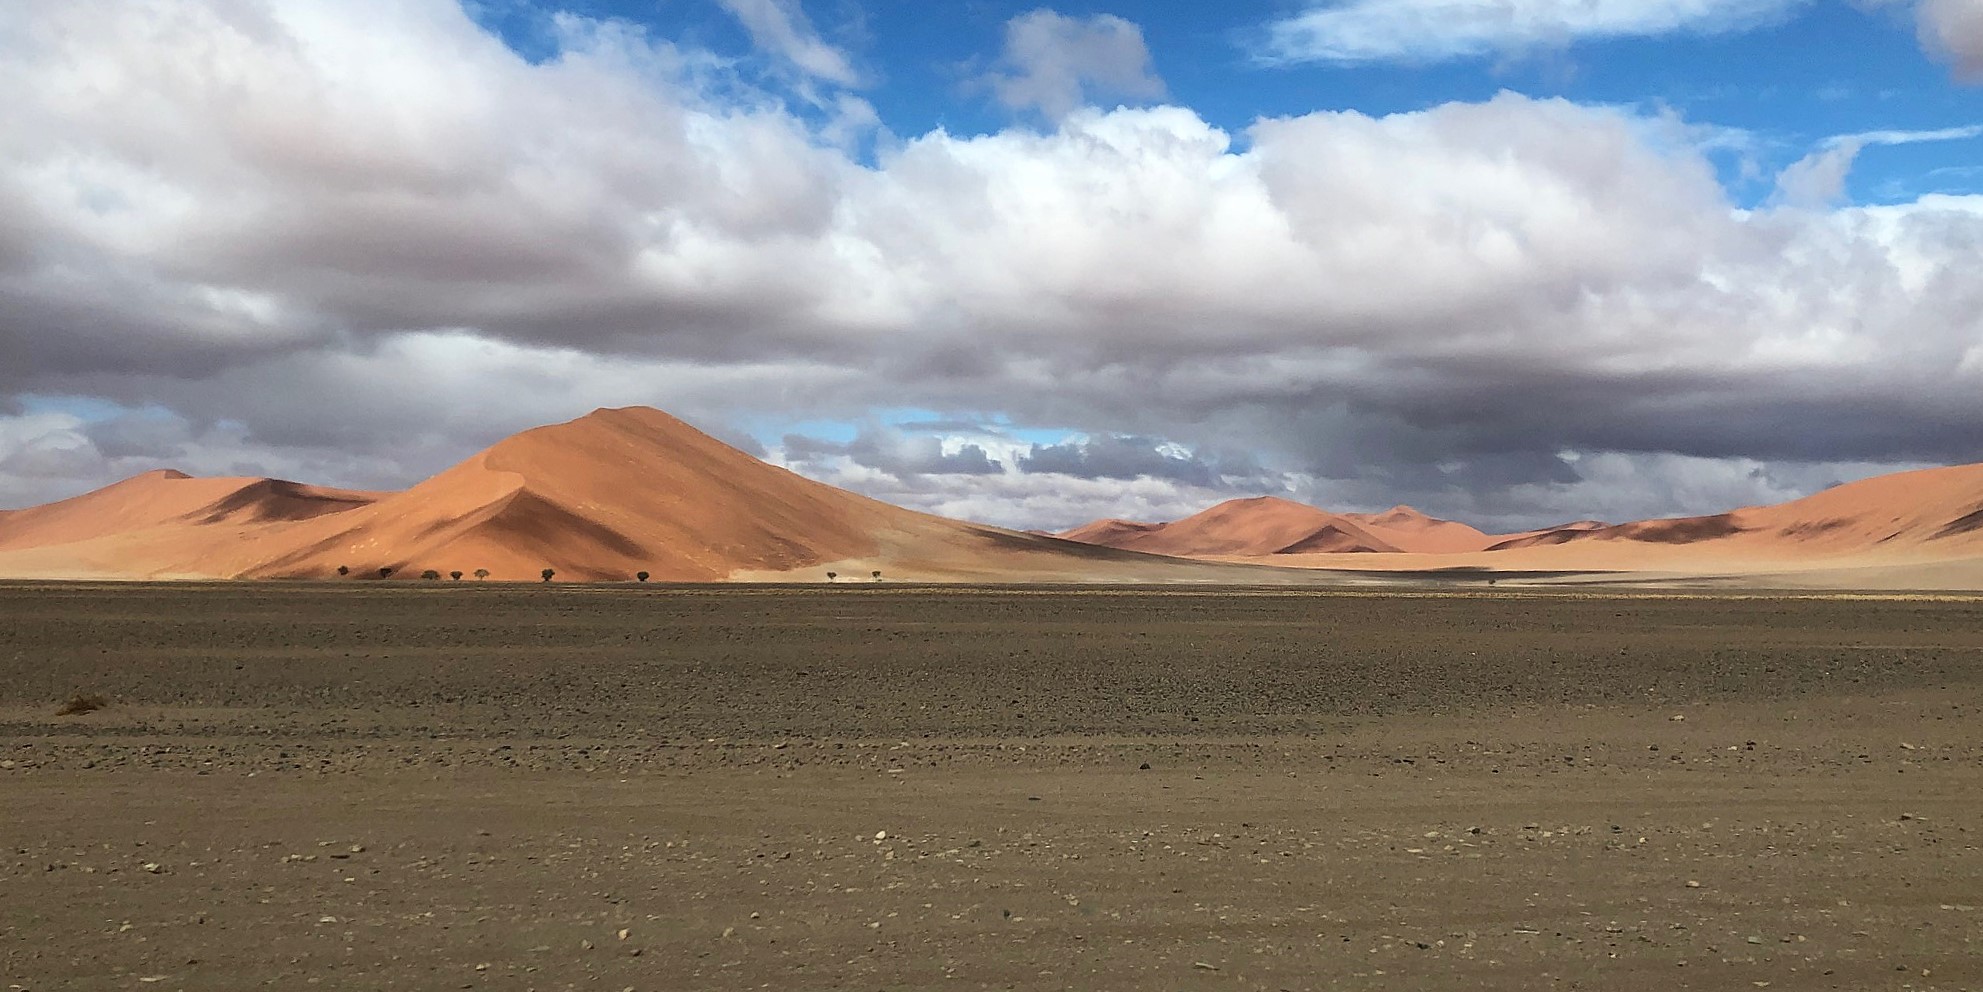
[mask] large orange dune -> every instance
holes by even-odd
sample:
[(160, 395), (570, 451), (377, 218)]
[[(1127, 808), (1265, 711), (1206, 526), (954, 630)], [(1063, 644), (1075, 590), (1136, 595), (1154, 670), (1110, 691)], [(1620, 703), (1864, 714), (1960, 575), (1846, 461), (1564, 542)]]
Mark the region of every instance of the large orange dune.
[(268, 479), (195, 479), (176, 472), (152, 472), (74, 499), (0, 516), (0, 574), (20, 577), (239, 578), (326, 577), (343, 567), (360, 576), (488, 571), (495, 580), (534, 580), (545, 567), (567, 580), (624, 580), (644, 571), (661, 581), (710, 581), (838, 572), (848, 580), (878, 571), (896, 578), (1189, 579), (1247, 574), (1258, 570), (1180, 562), (939, 518), (902, 509), (809, 480), (738, 451), (655, 409), (601, 410), (576, 421), (521, 433), (402, 493), (344, 492)]

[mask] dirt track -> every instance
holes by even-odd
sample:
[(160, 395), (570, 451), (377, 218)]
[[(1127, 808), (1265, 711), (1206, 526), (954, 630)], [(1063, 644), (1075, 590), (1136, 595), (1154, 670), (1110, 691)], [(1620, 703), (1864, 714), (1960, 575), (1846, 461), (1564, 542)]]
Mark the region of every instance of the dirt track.
[[(232, 584), (213, 586), (0, 586), (0, 930), (0, 978), (23, 989), (404, 988), (1202, 988), (1983, 989), (1983, 604), (1974, 601), (1658, 598), (1159, 590), (710, 589)], [(78, 690), (106, 693), (113, 705), (86, 716), (55, 717), (56, 703)]]

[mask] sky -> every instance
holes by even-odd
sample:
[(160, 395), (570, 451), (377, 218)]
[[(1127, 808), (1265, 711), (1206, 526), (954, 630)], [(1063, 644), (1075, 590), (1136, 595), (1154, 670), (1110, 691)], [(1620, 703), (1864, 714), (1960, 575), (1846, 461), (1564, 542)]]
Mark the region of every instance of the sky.
[(0, 508), (64, 498), (155, 467), (383, 489), (407, 486), (512, 432), (610, 406), (651, 404), (795, 472), (917, 509), (1010, 526), (1054, 530), (1104, 516), (1172, 520), (1229, 497), (1276, 494), (1344, 511), (1405, 504), (1493, 529), (1710, 512), (1789, 499), (1872, 474), (1983, 457), (1983, 0), (1127, 0), (1047, 6), (991, 0), (12, 0), (0, 9)]

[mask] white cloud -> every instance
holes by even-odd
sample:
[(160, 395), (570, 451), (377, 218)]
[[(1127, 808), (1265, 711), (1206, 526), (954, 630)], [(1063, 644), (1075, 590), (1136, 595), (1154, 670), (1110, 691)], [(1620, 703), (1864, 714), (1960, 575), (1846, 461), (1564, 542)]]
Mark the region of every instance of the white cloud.
[(860, 84), (860, 76), (845, 53), (820, 39), (798, 0), (717, 0), (739, 20), (760, 48), (788, 61), (808, 76), (841, 86), (852, 87)]
[[(66, 435), (41, 443), (28, 472), (0, 469), (0, 500), (44, 496), (162, 462), (201, 472), (230, 465), (349, 485), (403, 484), (511, 430), (617, 404), (650, 402), (714, 427), (775, 417), (859, 419), (874, 405), (1005, 414), (1011, 423), (1251, 454), (1259, 475), (1084, 480), (1074, 473), (914, 472), (968, 452), (907, 441), (889, 456), (907, 474), (847, 475), (876, 494), (1009, 522), (1066, 523), (1087, 510), (1152, 515), (1248, 484), (1283, 485), (1338, 505), (1457, 507), (1502, 521), (1579, 515), (1565, 499), (1620, 506), (1640, 479), (1578, 474), (1606, 455), (1781, 467), (1983, 458), (1973, 363), (1982, 306), (1983, 198), (1941, 197), (1885, 208), (1736, 210), (1684, 122), (1519, 95), (1380, 117), (1337, 111), (1260, 122), (1236, 138), (1182, 107), (1069, 112), (1054, 131), (911, 137), (863, 164), (826, 134), (692, 52), (616, 23), (566, 18), (561, 52), (536, 64), (516, 57), (446, 0), (354, 0), (350, 3), (75, 0), (0, 7), (0, 344), (0, 404), (33, 393), (168, 410), (184, 429), (128, 432), (96, 464)], [(1633, 506), (1673, 513), (1716, 494), (1675, 484)], [(1010, 470), (1011, 450), (981, 449)]]
[(1006, 26), (1005, 46), (999, 69), (982, 78), (1001, 104), (1013, 110), (1035, 110), (1055, 121), (1092, 101), (1105, 98), (1156, 99), (1165, 96), (1165, 85), (1155, 72), (1140, 27), (1119, 17), (1103, 14), (1080, 19), (1041, 9), (1013, 18)]
[(1825, 207), (1845, 199), (1847, 179), (1852, 166), (1868, 142), (1855, 137), (1829, 143), (1785, 168), (1777, 178), (1778, 194), (1784, 202), (1801, 207)]
[(1834, 143), (1849, 141), (1857, 141), (1865, 144), (1896, 145), (1973, 139), (1983, 135), (1983, 124), (1966, 126), (1920, 130), (1904, 130), (1894, 129), (1870, 131), (1833, 139)]
[(1330, 0), (1273, 24), (1269, 32), (1268, 59), (1280, 61), (1349, 64), (1379, 61), (1431, 62), (1564, 45), (1580, 40), (1654, 36), (1680, 32), (1712, 33), (1743, 29), (1777, 18), (1805, 5), (1810, 0)]
[(1889, 146), (1973, 139), (1983, 135), (1983, 124), (1928, 130), (1878, 130), (1834, 137), (1825, 141), (1815, 150), (1784, 169), (1777, 178), (1777, 194), (1783, 202), (1800, 207), (1819, 207), (1838, 203), (1846, 198), (1846, 183), (1852, 167), (1861, 153), (1869, 146)]

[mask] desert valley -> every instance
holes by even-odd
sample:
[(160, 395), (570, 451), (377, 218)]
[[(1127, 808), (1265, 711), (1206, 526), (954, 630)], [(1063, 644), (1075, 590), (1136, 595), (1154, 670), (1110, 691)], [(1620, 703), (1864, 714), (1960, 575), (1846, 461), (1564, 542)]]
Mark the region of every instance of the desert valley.
[(1983, 753), (1969, 729), (1983, 706), (1983, 544), (1983, 465), (1842, 484), (1801, 501), (1707, 517), (1494, 534), (1411, 510), (1339, 514), (1274, 497), (1232, 500), (1171, 524), (1102, 521), (1050, 536), (919, 515), (807, 479), (739, 452), (656, 410), (612, 409), (515, 436), (402, 493), (355, 492), (271, 479), (201, 479), (164, 471), (0, 518), (0, 778), (9, 802), (0, 974), (16, 989), (299, 987), (326, 980), (378, 989), (1144, 988), (1976, 988)]
[(1699, 517), (1611, 524), (1581, 521), (1524, 533), (1492, 535), (1403, 506), (1379, 513), (1334, 513), (1274, 496), (1233, 500), (1169, 524), (1102, 520), (1055, 535), (1018, 532), (913, 512), (809, 480), (740, 452), (655, 409), (612, 409), (517, 435), (402, 493), (358, 492), (274, 479), (196, 478), (162, 469), (60, 503), (0, 513), (0, 577), (79, 579), (245, 579), (412, 578), (457, 573), (500, 581), (538, 581), (546, 568), (560, 581), (629, 581), (642, 572), (659, 582), (824, 581), (827, 575), (941, 582), (1410, 582), (1468, 577), (1535, 583), (1705, 583), (1873, 589), (1983, 589), (1983, 464), (1925, 470), (1843, 484), (1794, 502)]
[(0, 992), (933, 992), (1983, 992), (1983, 0), (1276, 0), (1270, 3), (773, 0), (0, 0)]

